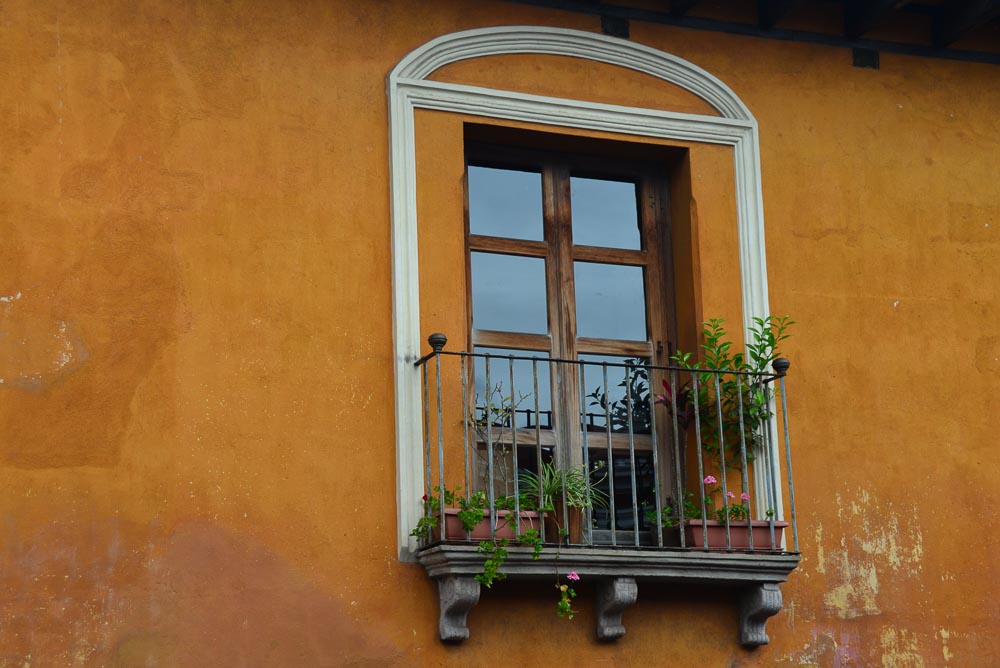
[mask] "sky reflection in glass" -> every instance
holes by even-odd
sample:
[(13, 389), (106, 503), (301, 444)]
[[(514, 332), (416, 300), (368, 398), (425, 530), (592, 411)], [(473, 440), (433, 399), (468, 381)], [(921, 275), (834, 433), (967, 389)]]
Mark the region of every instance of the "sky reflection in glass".
[[(476, 347), (474, 353), (487, 353), (498, 356), (489, 358), (491, 392), (487, 392), (486, 377), (487, 359), (476, 357), (474, 363), (475, 375), (476, 411), (477, 419), (486, 415), (485, 407), (488, 395), (492, 394), (490, 413), (495, 416), (513, 403), (517, 418), (516, 423), (518, 427), (534, 426), (536, 403), (534, 387), (533, 365), (537, 366), (538, 396), (537, 402), (538, 416), (542, 428), (551, 427), (551, 415), (552, 405), (550, 385), (551, 366), (546, 352)], [(509, 355), (541, 358), (536, 363), (529, 360), (510, 360)], [(514, 374), (513, 393), (510, 380), (511, 366)]]
[(544, 259), (475, 252), (471, 252), (473, 306), (473, 323), (476, 328), (502, 331), (544, 334), (548, 332), (546, 303), (545, 263)]
[[(613, 431), (628, 432), (628, 391), (626, 387), (626, 376), (630, 382), (632, 391), (632, 421), (634, 433), (649, 433), (649, 393), (648, 370), (643, 365), (648, 363), (648, 359), (582, 354), (578, 358), (589, 363), (581, 366), (581, 382), (584, 386), (585, 423), (592, 429), (603, 429), (607, 423), (607, 415), (601, 400), (606, 396)], [(605, 389), (603, 361), (607, 363), (607, 386)], [(627, 374), (623, 365), (632, 365), (632, 370)]]
[(574, 262), (578, 336), (587, 337), (643, 341), (647, 339), (643, 273), (643, 269), (638, 267), (593, 263)]
[(577, 177), (571, 177), (571, 199), (573, 236), (574, 244), (629, 249), (641, 249), (641, 243), (637, 210), (636, 185), (632, 183)]
[(468, 166), (468, 175), (470, 230), (472, 234), (539, 241), (543, 239), (542, 183), (540, 173), (484, 167)]

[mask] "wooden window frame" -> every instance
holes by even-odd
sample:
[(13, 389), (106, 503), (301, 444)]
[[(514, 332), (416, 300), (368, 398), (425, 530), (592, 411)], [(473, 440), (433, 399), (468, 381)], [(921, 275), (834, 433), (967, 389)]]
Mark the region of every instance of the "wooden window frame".
[[(665, 165), (650, 161), (601, 157), (563, 152), (551, 152), (484, 143), (468, 143), (466, 147), (466, 175), (469, 165), (532, 171), (541, 173), (543, 202), (543, 240), (524, 240), (472, 234), (470, 228), (468, 185), (466, 181), (466, 240), (468, 312), (472, 315), (471, 252), (481, 252), (545, 259), (548, 334), (532, 334), (470, 328), (470, 346), (543, 351), (555, 358), (576, 360), (579, 354), (592, 354), (647, 358), (654, 364), (665, 364), (676, 339), (670, 217)], [(582, 337), (577, 336), (573, 262), (586, 262), (643, 268), (647, 338), (643, 341)], [(640, 223), (641, 250), (623, 249), (572, 244), (571, 176), (636, 182), (637, 188), (637, 212)]]
[[(669, 162), (630, 158), (619, 153), (625, 144), (614, 143), (612, 156), (535, 149), (466, 140), (465, 218), (467, 311), (472, 321), (472, 252), (492, 253), (544, 259), (545, 263), (547, 317), (547, 334), (536, 334), (476, 329), (473, 321), (469, 329), (470, 349), (481, 347), (543, 352), (553, 359), (578, 360), (580, 355), (599, 355), (646, 359), (655, 365), (666, 365), (673, 350), (677, 332), (674, 289), (672, 236), (668, 186)], [(577, 336), (575, 274), (576, 261), (642, 268), (645, 299), (646, 340), (637, 341)], [(540, 173), (542, 182), (543, 240), (527, 240), (472, 234), (468, 179), (470, 166), (523, 170)], [(571, 178), (575, 176), (636, 183), (636, 211), (640, 230), (640, 249), (624, 249), (573, 244)], [(517, 443), (526, 447), (552, 447), (557, 464), (582, 465), (585, 437), (579, 428), (580, 380), (575, 366), (554, 364), (550, 365), (553, 432), (544, 439), (527, 429), (517, 431)], [(608, 439), (595, 437), (587, 449), (602, 452), (609, 441), (614, 453), (652, 451), (653, 434), (613, 434)], [(673, 457), (668, 433), (656, 436), (660, 453), (658, 477), (661, 495), (674, 494)], [(650, 392), (667, 377), (656, 370), (649, 376)]]

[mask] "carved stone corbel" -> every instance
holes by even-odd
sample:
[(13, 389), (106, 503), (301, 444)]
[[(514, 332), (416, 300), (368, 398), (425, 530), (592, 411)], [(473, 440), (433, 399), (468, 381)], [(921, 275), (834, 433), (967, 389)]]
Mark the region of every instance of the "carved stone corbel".
[(635, 603), (637, 599), (637, 585), (635, 579), (631, 577), (609, 577), (598, 580), (596, 607), (597, 624), (596, 631), (598, 640), (605, 641), (615, 640), (625, 635), (625, 628), (622, 623), (622, 614), (625, 609)]
[(768, 618), (778, 613), (782, 606), (782, 595), (777, 584), (773, 583), (764, 583), (747, 588), (740, 597), (740, 633), (741, 643), (745, 646), (758, 646), (768, 644), (769, 638), (765, 631), (765, 624)]
[(441, 640), (447, 642), (461, 642), (469, 638), (469, 630), (467, 626), (467, 614), (478, 601), (480, 596), (480, 584), (473, 576), (457, 575), (447, 575), (437, 579), (438, 587), (440, 612), (439, 623), (439, 631)]

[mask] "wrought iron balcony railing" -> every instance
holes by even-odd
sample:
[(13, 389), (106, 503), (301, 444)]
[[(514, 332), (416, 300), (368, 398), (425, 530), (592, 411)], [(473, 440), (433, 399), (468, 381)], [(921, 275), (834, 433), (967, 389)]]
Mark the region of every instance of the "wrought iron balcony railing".
[[(475, 548), (484, 540), (510, 545), (509, 573), (537, 575), (552, 563), (520, 544), (540, 545), (564, 567), (618, 581), (651, 578), (706, 581), (752, 586), (742, 601), (752, 609), (770, 595), (768, 614), (755, 614), (760, 626), (741, 624), (745, 645), (766, 642), (762, 622), (781, 607), (777, 586), (797, 564), (798, 542), (785, 390), (786, 359), (775, 360), (773, 373), (653, 365), (642, 359), (587, 356), (571, 360), (513, 351), (452, 352), (444, 350), (445, 337), (434, 334), (429, 340), (433, 350), (415, 363), (421, 373), (423, 401), (424, 518), (418, 557), (434, 578), (470, 577), (483, 563)], [(443, 606), (441, 635), (467, 636), (464, 624), (447, 628)], [(603, 631), (609, 638), (624, 633), (623, 626), (607, 623)]]

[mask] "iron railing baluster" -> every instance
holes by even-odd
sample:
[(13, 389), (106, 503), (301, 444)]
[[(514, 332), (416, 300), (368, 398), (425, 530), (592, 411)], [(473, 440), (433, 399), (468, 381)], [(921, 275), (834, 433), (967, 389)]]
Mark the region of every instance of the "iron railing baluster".
[(708, 544), (707, 505), (706, 500), (705, 477), (703, 458), (703, 446), (701, 432), (701, 423), (698, 372), (692, 371), (692, 391), (695, 426), (697, 460), (700, 495), (703, 541), (703, 548), (707, 550)]
[(630, 467), (632, 510), (633, 522), (633, 541), (635, 546), (639, 547), (639, 532), (637, 486), (634, 441), (634, 431), (632, 397), (631, 378), (631, 367), (626, 365), (625, 370), (626, 404), (626, 414), (628, 434), (628, 440)]
[(436, 380), (436, 400), (437, 416), (439, 484), (440, 522), (441, 534), (442, 538), (446, 538), (445, 499), (445, 493), (446, 487), (444, 467), (444, 445), (442, 403), (441, 368), (441, 355), (439, 349), (435, 354)]
[[(748, 463), (746, 449), (745, 427), (744, 418), (743, 387), (740, 374), (736, 374), (739, 419), (740, 441), (740, 453), (742, 469), (742, 493), (749, 495)], [(746, 519), (748, 534), (748, 546), (749, 550), (753, 551), (753, 537), (752, 514), (750, 510), (750, 499), (743, 499), (741, 494), (741, 503), (744, 507), (746, 512)]]
[(616, 509), (614, 478), (614, 463), (612, 441), (610, 409), (610, 404), (608, 392), (608, 372), (607, 374), (608, 362), (602, 362), (603, 380), (603, 393), (605, 413), (605, 429), (607, 445), (607, 457), (609, 488), (610, 523), (611, 533), (611, 542), (613, 546), (617, 546)]
[(727, 470), (725, 458), (725, 448), (723, 424), (722, 399), (720, 372), (713, 373), (716, 397), (717, 428), (720, 465), (720, 482), (722, 490), (723, 517), (727, 549), (731, 549), (731, 543), (728, 490), (727, 485)]
[(662, 529), (660, 485), (658, 450), (656, 424), (655, 396), (653, 388), (654, 373), (647, 362), (646, 368), (647, 377), (650, 424), (650, 432), (652, 451), (654, 505), (656, 532), (656, 543), (658, 547), (663, 547), (663, 538)]
[(674, 465), (676, 477), (676, 492), (678, 496), (675, 500), (675, 509), (678, 515), (678, 528), (681, 548), (686, 547), (686, 540), (684, 526), (685, 519), (684, 510), (685, 488), (682, 471), (682, 445), (681, 441), (677, 399), (679, 388), (679, 375), (676, 369), (671, 369), (669, 373), (671, 421), (673, 432), (674, 458)]
[[(470, 500), (470, 490), (472, 477), (469, 452), (470, 445), (469, 441), (468, 390), (467, 385), (468, 381), (467, 356), (461, 355), (461, 371), (463, 426), (463, 453), (464, 457), (463, 484), (464, 493), (467, 504)], [(466, 540), (471, 542), (471, 532), (466, 530)]]
[(784, 438), (789, 496), (794, 551), (799, 553), (799, 547), (792, 467), (789, 433), (785, 379), (790, 363), (786, 358), (777, 358), (773, 364), (774, 369), (780, 376), (781, 407), (784, 431)]

